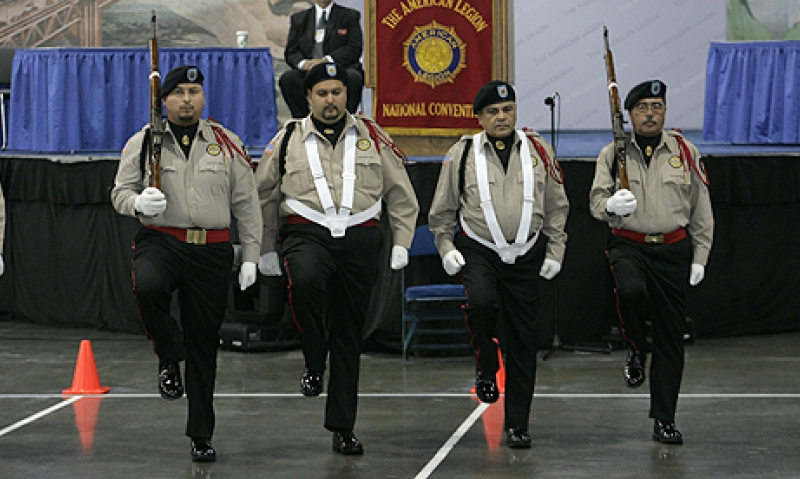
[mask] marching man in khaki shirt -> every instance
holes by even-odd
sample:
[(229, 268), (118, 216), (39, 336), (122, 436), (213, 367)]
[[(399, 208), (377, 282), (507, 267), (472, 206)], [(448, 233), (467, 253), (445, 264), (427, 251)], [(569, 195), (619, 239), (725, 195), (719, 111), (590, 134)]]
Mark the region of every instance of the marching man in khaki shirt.
[[(149, 155), (142, 153), (149, 126), (132, 136), (123, 151), (111, 199), (116, 210), (123, 215), (138, 217), (143, 225), (134, 242), (133, 276), (135, 293), (142, 320), (159, 359), (159, 389), (163, 398), (174, 401), (184, 395), (179, 362), (186, 359), (186, 388), (189, 410), (186, 434), (192, 441), (191, 453), (193, 461), (215, 461), (216, 453), (211, 443), (215, 422), (213, 403), (219, 331), (224, 318), (234, 255), (229, 232), (232, 216), (236, 219), (243, 257), (238, 281), (242, 290), (254, 284), (263, 228), (252, 165), (240, 139), (230, 131), (212, 121), (199, 118), (205, 105), (202, 73), (195, 66), (183, 66), (170, 71), (160, 88), (167, 115), (161, 162), (161, 190), (150, 186)], [(179, 290), (180, 328), (169, 312), (172, 295)]]
[(500, 338), (502, 350), (506, 355), (505, 425), (507, 445), (512, 448), (530, 448), (531, 442), (528, 425), (535, 380), (537, 339), (534, 329), (540, 276), (550, 281), (561, 271), (567, 237), (565, 227), (569, 205), (563, 186), (563, 178), (551, 147), (538, 133), (515, 130), (517, 111), (514, 88), (506, 82), (494, 81), (483, 86), (476, 95), (473, 108), (484, 131), (472, 136), (465, 136), (450, 149), (443, 163), (429, 216), (429, 225), (447, 273), (453, 275), (461, 272), (467, 298), (464, 309), (477, 360), (476, 394), (481, 401), (493, 404), (499, 397), (496, 375), (499, 367), (495, 338), (499, 317), (503, 318), (504, 338)]
[(370, 118), (348, 114), (346, 109), (348, 76), (337, 63), (322, 63), (312, 68), (305, 78), (304, 87), (311, 109), (309, 117), (289, 121), (268, 146), (256, 172), (265, 230), (259, 268), (264, 275), (282, 275), (278, 249), (286, 272), (292, 314), (301, 336), (305, 365), (300, 387), (305, 396), (316, 396), (322, 392), (327, 355), (330, 351), (330, 370), (324, 427), (333, 432), (333, 451), (343, 454), (363, 454), (363, 445), (353, 432), (356, 416), (362, 332), (373, 286), (377, 276), (379, 255), (382, 243), (378, 222), (384, 202), (393, 239), (390, 266), (397, 271), (406, 265), (419, 209), (413, 188), (404, 168), (402, 153)]
[[(630, 189), (620, 189), (613, 142), (604, 147), (599, 156), (590, 193), (590, 210), (595, 218), (609, 223), (611, 230), (607, 246), (607, 256), (615, 279), (618, 309), (624, 335), (630, 347), (624, 371), (624, 380), (628, 387), (640, 387), (645, 381), (646, 353), (652, 353), (649, 417), (654, 419), (653, 439), (662, 443), (682, 444), (682, 436), (674, 421), (684, 364), (684, 330), (686, 314), (686, 294), (689, 285), (695, 286), (703, 280), (712, 241), (714, 224), (708, 189), (708, 180), (700, 160), (699, 150), (679, 133), (663, 130), (666, 110), (666, 85), (658, 79), (637, 84), (627, 95), (624, 106), (629, 113), (633, 129), (626, 146), (626, 168)], [(652, 344), (648, 341), (646, 326), (648, 320), (652, 322)]]

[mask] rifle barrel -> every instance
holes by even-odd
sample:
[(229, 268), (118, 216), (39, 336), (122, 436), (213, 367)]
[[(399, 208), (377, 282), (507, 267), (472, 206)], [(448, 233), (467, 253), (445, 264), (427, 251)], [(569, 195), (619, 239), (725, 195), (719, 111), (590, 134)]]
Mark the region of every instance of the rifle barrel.
[(159, 61), (158, 46), (156, 32), (156, 15), (154, 9), (152, 15), (151, 22), (153, 30), (153, 35), (150, 40), (149, 44), (151, 67), (151, 72), (149, 76), (150, 90), (150, 108), (151, 112), (150, 119), (150, 155), (151, 186), (161, 189), (161, 170), (160, 165), (162, 137), (163, 131), (162, 108), (160, 94), (161, 79), (159, 71)]
[(605, 60), (608, 83), (608, 91), (613, 133), (615, 148), (615, 157), (618, 164), (618, 171), (621, 187), (625, 189), (629, 188), (626, 165), (626, 151), (623, 115), (619, 97), (619, 93), (614, 66), (612, 53), (610, 49), (608, 28), (604, 26)]

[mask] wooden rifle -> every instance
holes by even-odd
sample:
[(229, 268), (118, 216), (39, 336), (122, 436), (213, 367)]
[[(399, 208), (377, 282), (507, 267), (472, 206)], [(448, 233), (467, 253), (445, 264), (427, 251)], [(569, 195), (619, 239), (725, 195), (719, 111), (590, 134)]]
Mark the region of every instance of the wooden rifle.
[(605, 59), (606, 69), (608, 84), (608, 90), (612, 124), (615, 154), (615, 160), (618, 166), (618, 172), (620, 183), (622, 189), (629, 189), (629, 185), (626, 167), (626, 158), (627, 160), (626, 147), (627, 140), (624, 130), (624, 119), (621, 107), (612, 54), (609, 45), (608, 29), (604, 25)]
[(160, 96), (161, 78), (159, 70), (159, 59), (158, 46), (156, 32), (156, 13), (153, 9), (151, 24), (152, 24), (153, 34), (149, 42), (149, 46), (151, 69), (149, 77), (150, 89), (150, 151), (150, 171), (151, 173), (150, 184), (153, 188), (161, 189), (161, 163), (162, 141), (164, 133), (164, 125), (162, 115), (162, 105)]

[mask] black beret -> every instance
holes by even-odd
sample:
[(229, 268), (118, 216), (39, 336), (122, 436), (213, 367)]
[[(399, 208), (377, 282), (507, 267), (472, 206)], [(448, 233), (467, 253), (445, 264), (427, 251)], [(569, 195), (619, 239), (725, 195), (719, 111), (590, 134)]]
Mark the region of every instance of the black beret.
[(304, 92), (312, 88), (318, 83), (327, 80), (331, 80), (333, 79), (340, 80), (346, 87), (348, 78), (346, 70), (336, 63), (320, 63), (313, 67), (306, 75), (303, 84)]
[(629, 91), (624, 103), (624, 108), (627, 110), (631, 110), (639, 100), (646, 98), (662, 98), (666, 103), (666, 93), (667, 87), (661, 80), (649, 80), (639, 84)]
[(195, 83), (201, 85), (203, 84), (204, 77), (197, 66), (181, 66), (170, 71), (165, 78), (161, 86), (160, 95), (163, 100), (178, 84), (185, 83)]
[(509, 101), (515, 101), (515, 92), (513, 87), (508, 83), (501, 81), (491, 81), (480, 88), (474, 100), (473, 107), (473, 113), (477, 114), (486, 106), (497, 103)]

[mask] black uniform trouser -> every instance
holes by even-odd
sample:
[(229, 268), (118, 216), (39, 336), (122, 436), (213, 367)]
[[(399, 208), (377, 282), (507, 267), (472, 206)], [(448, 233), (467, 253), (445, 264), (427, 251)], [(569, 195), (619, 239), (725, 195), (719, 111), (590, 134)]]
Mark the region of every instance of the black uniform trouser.
[[(302, 118), (307, 117), (310, 111), (306, 92), (303, 87), (303, 83), (306, 75), (305, 71), (294, 69), (289, 69), (283, 73), (279, 79), (279, 87), (285, 102), (289, 108), (293, 118)], [(356, 113), (361, 100), (363, 88), (363, 72), (357, 68), (347, 68), (346, 71), (348, 79), (347, 86), (347, 100), (346, 109), (352, 114)]]
[(535, 326), (536, 312), (539, 300), (539, 273), (545, 241), (538, 242), (527, 254), (517, 258), (514, 264), (505, 264), (496, 252), (479, 244), (466, 236), (460, 234), (455, 237), (455, 245), (465, 258), (466, 263), (462, 270), (467, 300), (465, 307), (467, 325), (476, 354), (477, 365), (482, 371), (491, 375), (499, 370), (497, 347), (495, 340), (499, 317), (503, 318), (502, 350), (505, 354), (506, 379), (505, 388), (505, 429), (516, 428), (527, 430), (534, 390), (537, 357)]
[(379, 252), (381, 247), (381, 233), (377, 227), (350, 227), (343, 238), (332, 238), (328, 230), (315, 224), (285, 225), (281, 230), (283, 257), (288, 279), (288, 293), (293, 318), (300, 332), (306, 366), (310, 371), (324, 372), (328, 351), (330, 358), (330, 370), (324, 427), (329, 430), (343, 432), (353, 430), (356, 418), (361, 349), (364, 324), (373, 286), (377, 277)]
[[(660, 245), (642, 244), (610, 234), (608, 249), (609, 260), (615, 278), (618, 310), (624, 335), (633, 349), (652, 353), (650, 372), (650, 417), (664, 421), (674, 421), (684, 365), (684, 347), (683, 338), (686, 313), (686, 297), (692, 258), (691, 240), (687, 238), (676, 243)], [(646, 320), (651, 320), (652, 344), (647, 341)]]
[[(136, 238), (134, 245), (133, 274), (134, 288), (141, 318), (148, 336), (154, 342), (154, 349), (160, 361), (185, 361), (185, 384), (189, 410), (185, 435), (199, 439), (210, 439), (213, 435), (215, 420), (213, 397), (216, 376), (219, 333), (226, 307), (233, 259), (233, 249), (229, 242), (203, 245), (186, 244), (167, 234), (142, 228)], [(177, 288), (180, 310), (180, 328), (170, 313), (171, 297)]]

